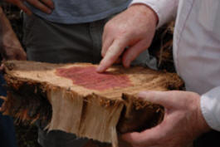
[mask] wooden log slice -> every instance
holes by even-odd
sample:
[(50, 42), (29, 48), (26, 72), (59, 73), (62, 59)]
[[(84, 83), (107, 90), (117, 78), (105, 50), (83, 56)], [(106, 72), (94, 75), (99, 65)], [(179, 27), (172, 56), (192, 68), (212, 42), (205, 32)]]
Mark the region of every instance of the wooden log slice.
[(134, 67), (129, 69), (125, 69), (121, 66), (114, 66), (110, 68), (106, 72), (101, 74), (96, 72), (96, 65), (82, 63), (70, 64), (54, 64), (26, 61), (8, 61), (4, 63), (5, 69), (5, 77), (8, 87), (8, 92), (7, 97), (2, 107), (4, 113), (18, 118), (22, 121), (34, 122), (38, 120), (48, 124), (46, 129), (51, 130), (61, 130), (66, 132), (75, 134), (79, 137), (85, 137), (102, 142), (117, 144), (117, 132), (122, 133), (133, 131), (138, 131), (155, 126), (163, 119), (163, 107), (137, 98), (136, 94), (141, 91), (150, 90), (158, 90), (163, 91), (183, 88), (183, 81), (174, 73), (170, 73), (155, 71), (148, 68), (140, 67)]

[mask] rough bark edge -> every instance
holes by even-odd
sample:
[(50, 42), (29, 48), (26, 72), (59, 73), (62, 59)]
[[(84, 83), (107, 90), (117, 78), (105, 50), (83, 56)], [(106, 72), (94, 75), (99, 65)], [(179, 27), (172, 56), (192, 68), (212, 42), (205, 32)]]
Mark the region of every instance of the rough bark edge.
[(123, 94), (122, 98), (123, 98), (125, 106), (123, 109), (119, 122), (117, 126), (117, 129), (121, 134), (135, 131), (140, 132), (148, 128), (154, 127), (155, 126), (160, 123), (163, 119), (164, 109), (162, 106), (145, 101), (143, 99), (137, 98), (137, 97), (133, 95)]
[[(37, 119), (44, 123), (50, 123), (52, 115), (52, 107), (50, 103), (47, 98), (47, 93), (48, 85), (45, 83), (38, 83), (34, 81), (23, 79), (15, 78), (8, 75), (4, 75), (8, 85), (8, 97), (5, 102), (1, 110), (5, 112), (3, 113), (9, 115), (16, 117), (20, 121), (25, 121), (30, 123), (34, 123)], [(144, 111), (149, 110), (156, 111), (162, 115), (162, 111), (160, 111), (159, 107), (146, 102), (141, 101), (135, 97), (124, 94), (123, 97), (123, 101), (120, 101), (124, 104), (123, 110), (121, 114), (120, 120), (117, 126), (117, 130), (122, 133), (133, 131), (139, 131), (144, 128), (138, 126), (141, 124), (134, 125), (130, 125), (135, 122), (131, 120), (136, 117), (134, 115), (140, 115)], [(91, 97), (100, 99), (100, 104), (107, 107), (115, 103), (115, 100), (110, 100), (93, 94), (83, 100), (88, 101)], [(112, 138), (112, 142), (117, 146), (117, 134), (113, 127), (112, 134), (113, 134)], [(155, 125), (158, 121), (158, 118), (154, 123)], [(147, 122), (145, 119), (143, 126)], [(67, 89), (66, 90), (67, 92), (71, 92)], [(150, 123), (149, 127), (153, 125)], [(82, 135), (81, 135), (81, 137), (87, 137)], [(59, 87), (53, 87), (54, 88), (61, 88)], [(161, 115), (160, 118), (161, 120)]]

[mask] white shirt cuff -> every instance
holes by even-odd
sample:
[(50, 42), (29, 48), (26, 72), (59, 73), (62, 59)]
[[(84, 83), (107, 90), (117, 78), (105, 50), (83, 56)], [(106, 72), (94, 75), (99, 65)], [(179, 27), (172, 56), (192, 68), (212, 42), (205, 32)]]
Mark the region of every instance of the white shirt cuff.
[(215, 130), (220, 131), (220, 86), (209, 91), (201, 96), (201, 110), (204, 117), (207, 123), (211, 128)]
[(179, 0), (133, 0), (130, 5), (135, 4), (144, 4), (148, 6), (153, 9), (158, 16), (159, 20), (157, 28), (161, 27), (161, 26), (170, 21), (176, 17), (177, 9), (178, 4)]

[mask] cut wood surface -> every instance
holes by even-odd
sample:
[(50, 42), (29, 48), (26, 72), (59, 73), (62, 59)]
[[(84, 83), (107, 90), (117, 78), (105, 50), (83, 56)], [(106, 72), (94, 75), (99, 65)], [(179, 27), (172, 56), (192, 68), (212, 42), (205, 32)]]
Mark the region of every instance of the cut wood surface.
[(155, 71), (148, 68), (140, 67), (133, 67), (125, 70), (122, 66), (114, 66), (108, 69), (106, 73), (96, 73), (96, 65), (86, 63), (66, 64), (54, 64), (26, 61), (8, 61), (4, 63), (5, 69), (5, 77), (8, 87), (8, 94), (2, 107), (2, 111), (6, 114), (14, 116), (23, 121), (35, 122), (37, 119), (47, 124), (46, 130), (61, 130), (75, 134), (79, 137), (85, 137), (102, 142), (113, 143), (114, 146), (117, 146), (117, 132), (124, 133), (134, 131), (140, 131), (144, 129), (152, 127), (159, 123), (163, 117), (163, 107), (142, 100), (136, 97), (136, 94), (141, 91), (152, 90), (158, 90), (163, 91), (176, 89), (180, 89), (184, 86), (182, 80), (174, 73), (168, 73), (160, 71)]

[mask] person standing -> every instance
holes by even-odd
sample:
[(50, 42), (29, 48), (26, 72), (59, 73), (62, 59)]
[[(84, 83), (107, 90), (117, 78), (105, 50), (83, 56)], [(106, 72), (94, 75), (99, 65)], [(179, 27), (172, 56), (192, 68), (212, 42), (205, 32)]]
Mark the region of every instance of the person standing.
[[(192, 145), (195, 139), (194, 147), (220, 147), (220, 89), (220, 28), (220, 1), (214, 0), (157, 0), (133, 0), (129, 8), (125, 11), (115, 17), (107, 23), (104, 31), (105, 37), (103, 46), (107, 46), (103, 49), (104, 56), (97, 70), (99, 72), (103, 72), (116, 61), (119, 57), (123, 56), (123, 66), (128, 67), (133, 59), (141, 52), (150, 45), (156, 29), (165, 23), (171, 20), (176, 19), (174, 35), (173, 53), (176, 70), (185, 83), (186, 91), (171, 91), (167, 92), (151, 91), (140, 92), (139, 97), (152, 102), (165, 106), (165, 113), (164, 120), (157, 126), (151, 129), (146, 130), (142, 132), (134, 132), (122, 135), (122, 138), (134, 147), (187, 147)], [(124, 52), (124, 46), (134, 46), (129, 49)]]

